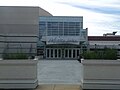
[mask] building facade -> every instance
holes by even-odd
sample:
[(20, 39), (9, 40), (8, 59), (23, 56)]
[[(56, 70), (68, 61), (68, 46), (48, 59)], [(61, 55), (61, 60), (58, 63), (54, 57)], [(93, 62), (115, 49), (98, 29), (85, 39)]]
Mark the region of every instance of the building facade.
[[(51, 59), (75, 59), (79, 58), (79, 56), (81, 52), (82, 44), (88, 43), (87, 42), (87, 28), (85, 29), (83, 29), (83, 17), (61, 16), (41, 16), (43, 17), (39, 17), (39, 46), (38, 44), (39, 50), (41, 50), (39, 54), (42, 55), (41, 53), (43, 53), (44, 58)], [(43, 50), (44, 52), (41, 51)]]
[(94, 49), (100, 50), (104, 50), (104, 48), (108, 48), (115, 49), (117, 50), (118, 58), (120, 58), (120, 36), (118, 35), (112, 35), (106, 36), (108, 35), (104, 36), (88, 36), (89, 45), (88, 48), (92, 51), (96, 50)]
[(41, 8), (37, 7), (33, 7), (19, 6), (0, 6), (0, 56), (1, 58), (3, 54), (10, 53), (24, 53), (34, 55), (36, 54), (37, 45), (39, 29), (39, 16), (51, 16), (51, 14)]

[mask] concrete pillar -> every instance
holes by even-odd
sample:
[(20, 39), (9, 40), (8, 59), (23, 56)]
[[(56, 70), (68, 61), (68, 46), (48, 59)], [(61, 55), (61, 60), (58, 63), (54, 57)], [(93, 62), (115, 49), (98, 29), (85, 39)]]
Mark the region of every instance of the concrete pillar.
[(67, 49), (67, 58), (69, 58), (69, 49)]
[(71, 49), (71, 58), (73, 58), (73, 49)]
[(49, 49), (49, 58), (51, 58), (51, 49)]
[(53, 58), (55, 58), (55, 49), (53, 49)]
[(46, 49), (46, 58), (48, 58), (47, 55), (47, 50), (49, 49)]
[(57, 50), (57, 58), (59, 58), (59, 57), (58, 54), (59, 55), (58, 51), (60, 50), (58, 48)]
[(77, 56), (77, 47), (75, 50), (75, 58), (79, 58)]

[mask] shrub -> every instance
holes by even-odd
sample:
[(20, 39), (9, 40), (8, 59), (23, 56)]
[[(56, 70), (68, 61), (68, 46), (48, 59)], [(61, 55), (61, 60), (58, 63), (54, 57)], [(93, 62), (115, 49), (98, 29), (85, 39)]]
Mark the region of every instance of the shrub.
[(104, 54), (104, 59), (117, 59), (117, 50), (113, 49), (105, 49)]
[(10, 53), (8, 54), (9, 53), (3, 55), (3, 59), (28, 59), (28, 56), (26, 54), (22, 53)]
[(92, 59), (96, 57), (95, 53), (92, 51), (87, 51), (83, 53), (83, 57), (86, 59)]
[(106, 48), (102, 51), (86, 51), (83, 53), (83, 57), (86, 59), (109, 59), (110, 60), (117, 59), (117, 50), (108, 48)]

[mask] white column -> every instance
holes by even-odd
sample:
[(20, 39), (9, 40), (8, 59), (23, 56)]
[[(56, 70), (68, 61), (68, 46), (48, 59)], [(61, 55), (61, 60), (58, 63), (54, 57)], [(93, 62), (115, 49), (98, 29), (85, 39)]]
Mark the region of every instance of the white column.
[(71, 59), (73, 55), (72, 53), (72, 49), (70, 49), (71, 51)]
[(47, 57), (47, 48), (46, 50), (46, 59)]
[(49, 49), (49, 58), (51, 58), (51, 49)]
[(68, 50), (68, 59), (69, 57), (69, 48)]
[(79, 58), (77, 56), (77, 47), (75, 50), (75, 58)]
[(66, 49), (64, 49), (64, 58), (66, 58)]
[(73, 58), (73, 49), (71, 49), (71, 58)]
[(68, 53), (67, 57), (69, 58), (69, 49), (66, 50), (68, 50), (67, 55)]
[(60, 49), (57, 49), (57, 58), (59, 58), (58, 55), (58, 50)]
[(62, 49), (60, 49), (60, 58), (62, 58)]
[(57, 55), (57, 59), (58, 57), (58, 49), (56, 47)]
[(46, 55), (46, 59), (47, 57), (47, 48), (45, 53)]
[(65, 48), (63, 52), (64, 53), (64, 57), (62, 58), (65, 58)]
[(59, 48), (58, 51), (58, 58), (60, 58), (59, 55)]
[(53, 47), (53, 58), (55, 58), (55, 49)]
[(79, 50), (78, 48), (79, 52), (79, 56), (81, 53), (80, 48)]

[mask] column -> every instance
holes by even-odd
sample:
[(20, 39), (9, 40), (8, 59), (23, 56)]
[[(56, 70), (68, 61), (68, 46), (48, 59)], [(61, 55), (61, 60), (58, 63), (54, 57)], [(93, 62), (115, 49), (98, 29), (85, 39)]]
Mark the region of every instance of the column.
[(73, 49), (71, 49), (71, 58), (73, 58)]
[(67, 57), (68, 59), (69, 57), (69, 49), (66, 50), (68, 51), (67, 54), (68, 54)]
[(64, 59), (65, 57), (65, 48), (64, 50)]
[(57, 58), (59, 58), (58, 53), (59, 48), (58, 50), (57, 48)]
[(81, 50), (77, 49), (77, 57), (79, 57), (80, 53), (80, 51)]
[(49, 49), (49, 58), (51, 58), (51, 49)]
[(48, 50), (50, 49), (46, 49), (46, 58), (48, 58), (49, 54)]
[(77, 56), (77, 47), (75, 50), (75, 58), (79, 58)]
[(46, 59), (47, 57), (47, 50), (49, 49), (46, 49), (46, 54), (45, 52), (46, 55)]
[(60, 58), (62, 58), (62, 49), (60, 49)]
[(62, 58), (62, 49), (60, 49), (60, 58)]
[(53, 47), (53, 58), (55, 58), (55, 49)]

